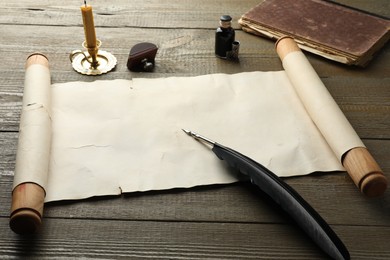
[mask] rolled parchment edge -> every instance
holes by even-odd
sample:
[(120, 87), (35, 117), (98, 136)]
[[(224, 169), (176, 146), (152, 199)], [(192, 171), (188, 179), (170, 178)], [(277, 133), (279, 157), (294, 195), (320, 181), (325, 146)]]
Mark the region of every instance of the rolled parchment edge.
[[(11, 230), (18, 234), (27, 234), (36, 233), (39, 229), (41, 225), (44, 205), (45, 191), (39, 184), (31, 182), (23, 182), (14, 187), (12, 194), (12, 200), (10, 217), (10, 221), (9, 223)], [(26, 71), (32, 64), (39, 64), (48, 68), (49, 66), (48, 59), (43, 53), (33, 53), (26, 59)]]
[[(362, 193), (369, 197), (375, 197), (383, 195), (387, 188), (388, 182), (383, 172), (366, 147), (355, 147), (343, 153), (341, 157), (341, 162), (342, 164), (353, 181)], [(294, 39), (288, 36), (280, 38), (275, 44), (276, 51), (282, 62), (287, 55), (294, 52), (301, 52), (301, 50)]]

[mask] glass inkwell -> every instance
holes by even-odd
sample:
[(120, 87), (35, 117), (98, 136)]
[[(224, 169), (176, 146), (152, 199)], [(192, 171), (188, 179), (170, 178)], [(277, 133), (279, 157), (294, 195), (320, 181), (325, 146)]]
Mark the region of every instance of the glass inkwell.
[(217, 28), (215, 36), (215, 55), (218, 57), (223, 59), (236, 60), (238, 59), (239, 42), (235, 40), (235, 32), (231, 25), (232, 17), (228, 15), (224, 15), (220, 17), (220, 26)]

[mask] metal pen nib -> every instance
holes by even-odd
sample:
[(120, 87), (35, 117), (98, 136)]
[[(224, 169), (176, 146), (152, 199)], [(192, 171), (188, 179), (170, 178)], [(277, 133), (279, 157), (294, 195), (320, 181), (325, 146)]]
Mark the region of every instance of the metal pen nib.
[(197, 140), (202, 141), (212, 146), (214, 146), (215, 142), (205, 137), (190, 130), (182, 129), (186, 134), (196, 139)]

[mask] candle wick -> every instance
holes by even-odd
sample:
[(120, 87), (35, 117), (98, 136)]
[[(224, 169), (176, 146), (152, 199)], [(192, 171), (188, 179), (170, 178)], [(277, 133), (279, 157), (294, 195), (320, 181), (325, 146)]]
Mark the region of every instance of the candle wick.
[(86, 7), (87, 5), (86, 0), (84, 0), (84, 3)]

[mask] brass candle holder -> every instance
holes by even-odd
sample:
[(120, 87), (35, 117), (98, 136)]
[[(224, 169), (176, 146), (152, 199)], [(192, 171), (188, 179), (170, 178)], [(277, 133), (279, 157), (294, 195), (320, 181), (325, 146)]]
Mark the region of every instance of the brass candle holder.
[(88, 48), (85, 40), (82, 45), (86, 51), (76, 50), (71, 53), (69, 57), (74, 70), (82, 74), (87, 75), (98, 75), (102, 74), (107, 73), (113, 69), (117, 65), (117, 60), (115, 56), (108, 52), (100, 50), (101, 42), (100, 40), (96, 40), (96, 47), (92, 48)]

